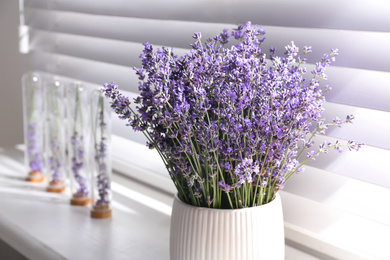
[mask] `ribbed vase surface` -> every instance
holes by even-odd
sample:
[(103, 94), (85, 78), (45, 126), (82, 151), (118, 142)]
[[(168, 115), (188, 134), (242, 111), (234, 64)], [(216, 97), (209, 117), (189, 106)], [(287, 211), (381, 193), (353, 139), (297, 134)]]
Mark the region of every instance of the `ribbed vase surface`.
[(276, 197), (272, 202), (261, 206), (249, 208), (229, 210), (221, 209), (213, 209), (191, 206), (183, 202), (175, 195), (172, 212), (170, 238), (170, 260), (256, 260), (284, 260), (284, 232), (282, 206), (279, 194)]

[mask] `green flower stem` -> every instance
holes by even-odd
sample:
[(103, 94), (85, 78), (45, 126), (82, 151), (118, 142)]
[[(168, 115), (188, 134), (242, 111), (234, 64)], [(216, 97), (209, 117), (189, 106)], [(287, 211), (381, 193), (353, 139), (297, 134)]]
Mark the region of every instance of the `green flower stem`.
[[(211, 142), (214, 156), (217, 166), (218, 169), (220, 173), (221, 178), (224, 183), (226, 183), (224, 178), (222, 169), (220, 167), (219, 163), (219, 159), (215, 151), (214, 142), (214, 137), (213, 139), (211, 135)], [(233, 204), (229, 194), (227, 192), (226, 194), (228, 198), (229, 202), (231, 208), (233, 208)], [(206, 110), (206, 117), (208, 121), (209, 125), (211, 124), (208, 112)], [(216, 186), (215, 188), (217, 188)]]
[[(288, 176), (285, 178), (285, 182), (287, 182), (287, 181), (297, 170), (303, 166), (313, 158), (317, 156), (317, 155), (321, 153), (321, 151), (320, 150), (315, 153), (315, 154), (311, 156), (306, 159), (295, 168), (294, 170), (287, 173), (286, 174), (285, 176)], [(325, 151), (326, 150), (332, 149), (332, 148), (336, 147), (336, 145), (331, 145), (326, 147), (321, 149), (321, 150)], [(342, 145), (340, 144), (337, 146), (343, 147), (348, 147), (348, 145), (346, 144)]]
[[(147, 129), (143, 131), (141, 131), (148, 140), (148, 141), (153, 143), (163, 162), (166, 168), (169, 169), (168, 166), (167, 158), (162, 154), (157, 144), (153, 138), (152, 138), (150, 133), (149, 133)], [(134, 112), (132, 108), (129, 105), (127, 106), (133, 115), (137, 117), (137, 119), (141, 122), (143, 122), (141, 118)]]

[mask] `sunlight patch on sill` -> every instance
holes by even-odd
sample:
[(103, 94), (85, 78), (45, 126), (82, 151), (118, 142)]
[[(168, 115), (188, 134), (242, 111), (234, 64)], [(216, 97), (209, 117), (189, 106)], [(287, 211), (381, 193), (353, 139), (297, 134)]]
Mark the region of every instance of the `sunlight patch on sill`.
[(390, 228), (365, 219), (354, 217), (343, 217), (334, 222), (334, 223), (323, 230), (320, 235), (323, 239), (328, 240), (344, 248), (349, 248), (353, 251), (360, 252), (374, 257), (372, 252), (375, 252), (375, 257), (386, 259), (390, 256), (390, 252), (388, 248), (388, 243), (390, 240)]
[(330, 194), (324, 203), (330, 204), (334, 207), (348, 211), (358, 215), (386, 225), (390, 225), (390, 208), (385, 206), (390, 200), (390, 190), (386, 188), (376, 185), (354, 180), (350, 180), (343, 184), (342, 188)]
[(168, 216), (170, 216), (171, 215), (172, 207), (160, 201), (133, 190), (120, 184), (116, 182), (112, 182), (111, 185), (112, 190), (128, 198), (144, 205), (162, 213)]
[(121, 203), (117, 202), (118, 201), (113, 200), (111, 204), (112, 206), (115, 210), (119, 210), (125, 213), (131, 214), (134, 215), (140, 215), (137, 212)]

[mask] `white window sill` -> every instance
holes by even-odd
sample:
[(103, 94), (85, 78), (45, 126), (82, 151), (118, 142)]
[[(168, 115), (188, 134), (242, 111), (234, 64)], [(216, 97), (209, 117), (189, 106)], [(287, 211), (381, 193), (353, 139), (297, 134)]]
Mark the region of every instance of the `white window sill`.
[[(93, 219), (89, 217), (89, 207), (69, 206), (70, 193), (52, 194), (44, 191), (44, 184), (26, 183), (24, 179), (23, 155), (21, 151), (14, 148), (6, 149), (0, 148), (0, 239), (31, 260), (60, 259), (169, 259), (169, 231), (172, 194), (151, 187), (114, 173), (112, 185), (114, 199), (113, 204), (113, 216), (109, 219)], [(317, 258), (291, 247), (286, 246), (286, 260), (313, 260)]]

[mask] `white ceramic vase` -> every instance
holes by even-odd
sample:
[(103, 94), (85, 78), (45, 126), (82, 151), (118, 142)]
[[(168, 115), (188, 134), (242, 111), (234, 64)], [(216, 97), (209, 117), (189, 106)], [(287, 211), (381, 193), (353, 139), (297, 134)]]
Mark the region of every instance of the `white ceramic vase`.
[(281, 201), (279, 194), (277, 194), (276, 198), (270, 203), (256, 207), (241, 209), (225, 210), (227, 209), (214, 209), (191, 206), (183, 202), (175, 195), (172, 212), (170, 236), (170, 260), (256, 260), (284, 260), (284, 250), (285, 252), (283, 216)]

